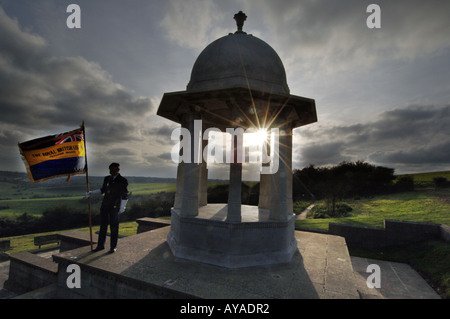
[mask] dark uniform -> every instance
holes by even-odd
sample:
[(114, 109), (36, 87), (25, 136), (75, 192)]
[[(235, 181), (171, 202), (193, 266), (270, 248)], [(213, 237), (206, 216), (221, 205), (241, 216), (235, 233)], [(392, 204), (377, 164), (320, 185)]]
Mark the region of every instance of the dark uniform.
[(116, 248), (118, 239), (119, 221), (119, 211), (121, 204), (121, 200), (128, 200), (128, 192), (127, 188), (128, 184), (127, 179), (118, 174), (114, 177), (110, 175), (105, 177), (101, 192), (104, 196), (100, 210), (101, 220), (100, 230), (98, 240), (98, 247), (104, 248), (108, 224), (110, 225), (111, 237), (111, 250)]

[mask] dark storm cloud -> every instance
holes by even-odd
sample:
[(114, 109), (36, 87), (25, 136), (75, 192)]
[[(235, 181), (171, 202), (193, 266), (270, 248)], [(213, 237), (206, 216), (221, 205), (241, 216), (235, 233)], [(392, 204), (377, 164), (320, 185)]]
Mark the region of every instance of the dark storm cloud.
[[(191, 69), (195, 59), (208, 43), (235, 30), (233, 15), (242, 9), (248, 17), (243, 30), (264, 40), (278, 52), (286, 69), (288, 82), (292, 94), (310, 97), (316, 99), (319, 122), (296, 130), (301, 142), (296, 144), (293, 161), (297, 167), (310, 164), (334, 164), (344, 160), (369, 160), (385, 165), (397, 164), (403, 168), (408, 162), (415, 167), (421, 162), (437, 165), (445, 160), (445, 154), (438, 151), (448, 143), (447, 107), (425, 107), (425, 105), (448, 105), (450, 96), (448, 66), (450, 47), (449, 18), (450, 2), (445, 0), (380, 0), (382, 29), (372, 31), (366, 27), (367, 5), (373, 2), (358, 0), (284, 1), (261, 0), (237, 1), (203, 0), (131, 1), (109, 0), (78, 0), (82, 10), (82, 30), (70, 30), (65, 27), (67, 1), (0, 0), (7, 14), (0, 8), (0, 144), (4, 153), (18, 155), (16, 142), (78, 126), (82, 120), (86, 122), (90, 169), (105, 169), (104, 159), (122, 161), (122, 155), (134, 169), (133, 174), (166, 175), (165, 165), (173, 172), (168, 155), (175, 142), (171, 140), (171, 133), (177, 125), (154, 115), (163, 93), (183, 90), (188, 82)], [(414, 104), (423, 106), (397, 108), (392, 111), (392, 106)], [(1, 162), (6, 169), (11, 161), (4, 157)], [(119, 151), (129, 149), (135, 156)]]
[[(268, 29), (266, 33), (271, 34), (271, 42), (285, 48), (283, 56), (291, 62), (296, 61), (308, 69), (317, 67), (337, 70), (350, 67), (372, 66), (374, 62), (388, 58), (414, 58), (423, 54), (433, 52), (448, 45), (450, 38), (448, 30), (448, 13), (450, 9), (449, 1), (435, 0), (428, 1), (414, 0), (404, 0), (392, 1), (380, 0), (376, 2), (381, 7), (381, 30), (367, 29), (366, 20), (369, 15), (366, 10), (370, 2), (357, 0), (336, 1), (332, 0), (318, 1), (300, 1), (293, 0), (283, 1), (282, 5), (276, 1), (265, 0), (255, 9), (250, 3), (247, 7), (255, 10), (260, 17), (265, 22)], [(311, 58), (318, 59), (311, 65)]]
[(2, 31), (0, 34), (0, 55), (4, 63), (6, 61), (10, 64), (18, 66), (32, 66), (34, 59), (38, 56), (42, 57), (46, 43), (44, 39), (37, 35), (21, 31), (17, 20), (9, 18), (4, 11), (2, 7), (0, 7), (0, 28)]
[(0, 101), (1, 122), (5, 123), (18, 128), (25, 128), (30, 136), (35, 131), (49, 130), (48, 134), (55, 133), (61, 128), (80, 125), (84, 119), (90, 132), (91, 142), (98, 142), (104, 144), (108, 144), (136, 138), (136, 125), (154, 111), (154, 106), (149, 98), (136, 98), (128, 90), (113, 81), (109, 75), (99, 64), (88, 61), (81, 57), (54, 57), (46, 51), (45, 40), (40, 37), (21, 30), (18, 22), (8, 17), (0, 6), (0, 27), (2, 31), (0, 37)]
[(442, 143), (438, 143), (433, 145), (424, 145), (418, 146), (411, 150), (403, 150), (388, 152), (377, 152), (370, 157), (377, 161), (395, 164), (441, 164), (445, 164), (450, 163), (450, 141), (443, 141)]
[(301, 152), (302, 156), (308, 164), (321, 165), (326, 165), (332, 163), (338, 163), (346, 159), (341, 153), (343, 149), (344, 143), (342, 142), (326, 142), (324, 143), (312, 143), (302, 148)]
[(294, 162), (298, 168), (310, 164), (320, 165), (337, 164), (342, 161), (366, 160), (377, 164), (396, 167), (410, 164), (419, 165), (432, 169), (434, 165), (447, 165), (450, 161), (450, 134), (450, 105), (441, 107), (427, 106), (411, 106), (383, 112), (374, 122), (362, 123), (346, 126), (335, 126), (327, 128), (313, 127), (302, 129), (296, 132), (302, 139), (295, 151)]

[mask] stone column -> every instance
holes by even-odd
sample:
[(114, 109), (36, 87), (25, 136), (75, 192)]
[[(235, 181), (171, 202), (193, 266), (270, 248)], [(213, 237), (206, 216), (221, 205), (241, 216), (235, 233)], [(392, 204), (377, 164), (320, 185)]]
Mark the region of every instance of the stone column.
[(196, 151), (200, 148), (201, 144), (197, 138), (199, 137), (201, 132), (195, 132), (196, 128), (193, 120), (200, 119), (200, 115), (188, 113), (185, 117), (186, 128), (189, 130), (190, 136), (191, 156), (190, 163), (184, 163), (184, 171), (181, 212), (180, 215), (184, 217), (194, 217), (198, 215), (199, 201), (200, 170), (200, 164), (195, 162), (198, 161)]
[[(199, 207), (207, 205), (207, 198), (208, 178), (207, 159), (203, 157), (202, 162), (200, 165), (200, 177), (199, 198)], [(204, 149), (208, 144), (208, 140), (203, 140), (202, 143), (202, 152)], [(202, 133), (206, 130), (202, 129)]]
[(236, 135), (232, 136), (233, 141), (233, 147), (234, 157), (233, 161), (230, 165), (230, 170), (229, 193), (228, 202), (227, 221), (232, 222), (241, 222), (241, 193), (242, 171), (242, 166), (241, 159), (238, 159), (238, 149), (242, 150), (242, 139), (239, 139)]
[(272, 194), (270, 208), (270, 219), (274, 220), (285, 221), (287, 220), (289, 215), (293, 214), (292, 189), (292, 127), (285, 127), (280, 128), (279, 145), (279, 167), (277, 172), (272, 176), (271, 191)]
[[(262, 209), (270, 209), (271, 197), (271, 189), (270, 191), (272, 174), (260, 174), (260, 183), (259, 198), (258, 207)], [(263, 145), (262, 154), (262, 159), (266, 158), (270, 158), (270, 140), (271, 138), (269, 133), (267, 138)], [(262, 167), (268, 170), (270, 167), (270, 160), (266, 163), (262, 163)]]
[(174, 208), (177, 209), (181, 209), (182, 207), (183, 192), (184, 178), (184, 162), (180, 162), (178, 165), (177, 170), (177, 175), (176, 190), (174, 204)]

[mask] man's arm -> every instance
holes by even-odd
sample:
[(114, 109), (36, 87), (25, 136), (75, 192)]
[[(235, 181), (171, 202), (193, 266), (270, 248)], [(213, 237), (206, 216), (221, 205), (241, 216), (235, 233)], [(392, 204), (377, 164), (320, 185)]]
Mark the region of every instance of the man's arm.
[(121, 184), (121, 206), (120, 204), (119, 214), (123, 213), (125, 211), (127, 202), (128, 202), (128, 188), (127, 190), (128, 183), (126, 179), (124, 177), (123, 180)]
[(87, 192), (86, 193), (85, 197), (86, 199), (90, 197), (91, 195), (102, 194), (106, 192), (107, 177), (105, 177), (104, 182), (102, 186), (102, 188), (94, 190)]

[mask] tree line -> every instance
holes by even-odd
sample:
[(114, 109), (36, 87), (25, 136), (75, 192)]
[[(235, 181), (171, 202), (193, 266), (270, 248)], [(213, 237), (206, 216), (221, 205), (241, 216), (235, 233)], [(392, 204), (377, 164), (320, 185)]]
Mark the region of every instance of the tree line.
[(299, 170), (294, 170), (293, 187), (293, 192), (294, 196), (308, 196), (314, 199), (322, 199), (326, 197), (356, 197), (369, 196), (391, 192), (396, 190), (393, 182), (396, 178), (394, 175), (394, 169), (380, 166), (375, 166), (365, 162), (358, 161), (354, 162), (343, 162), (336, 166), (324, 167), (316, 167), (312, 165)]
[[(341, 199), (348, 198), (357, 198), (402, 191), (409, 191), (414, 189), (414, 182), (411, 176), (400, 177), (394, 184), (395, 177), (394, 173), (394, 169), (381, 166), (377, 166), (361, 161), (355, 162), (343, 162), (336, 166), (324, 167), (316, 167), (312, 165), (299, 170), (294, 170), (293, 187), (293, 194), (294, 200), (302, 198), (306, 198), (312, 201), (324, 199), (329, 203), (331, 215), (336, 215), (336, 211), (338, 203)], [(344, 213), (347, 207), (343, 207)]]

